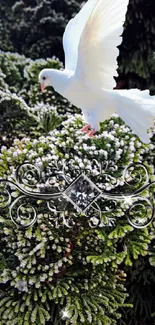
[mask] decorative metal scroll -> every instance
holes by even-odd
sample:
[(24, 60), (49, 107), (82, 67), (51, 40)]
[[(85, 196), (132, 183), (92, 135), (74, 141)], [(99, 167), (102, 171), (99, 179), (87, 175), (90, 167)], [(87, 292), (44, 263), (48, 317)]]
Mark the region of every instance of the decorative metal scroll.
[[(140, 163), (130, 165), (124, 169), (122, 175), (119, 174), (117, 168), (110, 171), (109, 165), (103, 167), (102, 163), (98, 163), (95, 159), (91, 162), (91, 167), (81, 170), (77, 162), (72, 160), (63, 162), (52, 162), (48, 166), (40, 168), (38, 166), (25, 162), (16, 169), (14, 180), (0, 179), (0, 208), (4, 215), (4, 209), (8, 208), (11, 219), (16, 225), (25, 228), (33, 225), (37, 221), (39, 214), (45, 214), (49, 221), (56, 226), (64, 225), (68, 227), (73, 227), (80, 224), (80, 220), (85, 220), (91, 228), (100, 227), (114, 226), (118, 218), (127, 218), (129, 224), (136, 228), (145, 228), (153, 221), (154, 215), (153, 192), (153, 186), (155, 182), (150, 182), (148, 172), (145, 166)], [(109, 188), (105, 186), (111, 184)]]

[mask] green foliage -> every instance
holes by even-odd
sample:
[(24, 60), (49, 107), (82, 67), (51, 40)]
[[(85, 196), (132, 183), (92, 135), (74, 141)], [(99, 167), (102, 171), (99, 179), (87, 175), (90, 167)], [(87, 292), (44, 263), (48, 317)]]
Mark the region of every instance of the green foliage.
[(39, 110), (37, 110), (37, 114), (36, 118), (38, 122), (44, 133), (48, 134), (48, 133), (52, 131), (56, 128), (61, 125), (62, 119), (57, 113), (55, 109), (50, 107), (47, 110), (47, 106), (46, 108), (42, 108)]
[(120, 47), (120, 54), (118, 59), (119, 65), (119, 76), (120, 86), (124, 88), (131, 88), (150, 89), (152, 94), (155, 94), (154, 80), (155, 74), (155, 62), (154, 58), (155, 44), (155, 13), (154, 0), (130, 0), (127, 14), (123, 36), (123, 41)]
[(22, 98), (13, 93), (13, 94), (8, 91), (1, 91), (0, 89), (0, 133), (5, 141), (7, 142), (7, 144), (11, 142), (13, 138), (17, 138), (17, 135), (21, 138), (29, 134), (30, 135), (34, 136), (35, 134), (33, 127), (34, 129), (36, 125), (36, 124), (35, 120), (32, 115), (28, 114), (27, 104), (22, 99)]
[[(15, 228), (13, 224), (6, 225), (4, 220), (4, 230), (5, 255), (7, 251), (11, 256), (15, 255), (17, 257), (16, 264), (5, 268), (1, 274), (0, 279), (1, 283), (5, 283), (8, 289), (1, 294), (0, 311), (2, 325), (7, 320), (8, 324), (21, 324), (30, 323), (45, 324), (48, 319), (52, 324), (59, 320), (58, 324), (64, 324), (63, 311), (67, 311), (66, 322), (80, 325), (82, 323), (88, 325), (91, 321), (95, 324), (117, 324), (117, 319), (121, 316), (117, 311), (118, 307), (123, 305), (125, 296), (125, 290), (121, 280), (122, 275), (119, 271), (117, 265), (113, 258), (109, 259), (101, 266), (87, 261), (87, 256), (92, 252), (97, 255), (101, 253), (106, 244), (96, 236), (96, 230), (91, 230), (83, 227), (72, 230), (62, 227), (55, 229), (45, 215), (39, 214), (37, 224), (25, 231)], [(70, 241), (75, 244), (71, 252), (68, 248)], [(111, 248), (111, 252), (116, 255), (115, 247)]]
[(62, 37), (65, 27), (74, 14), (79, 11), (80, 5), (84, 0), (59, 0), (61, 1), (53, 0), (52, 1), (46, 0), (42, 1), (38, 0), (30, 1), (7, 1), (1, 0), (1, 9), (0, 13), (1, 25), (1, 31), (6, 31), (0, 34), (1, 49), (25, 54), (27, 56), (35, 59), (40, 57), (45, 58), (52, 57), (54, 54), (62, 60), (63, 56), (62, 41)]
[(145, 230), (136, 230), (136, 231), (129, 234), (127, 238), (125, 238), (124, 243), (126, 249), (126, 253), (125, 264), (131, 266), (132, 266), (133, 260), (134, 258), (134, 260), (138, 259), (139, 256), (144, 256), (148, 254), (148, 243), (149, 245), (151, 241), (151, 237), (149, 234), (147, 229), (143, 229)]
[[(40, 85), (38, 81), (38, 75), (42, 68), (55, 68), (60, 69), (62, 66), (58, 59), (53, 58), (46, 61), (42, 59), (34, 61), (26, 58), (17, 54), (13, 54), (9, 52), (5, 53), (1, 51), (0, 54), (0, 118), (0, 133), (2, 140), (8, 147), (16, 137), (22, 138), (26, 136), (39, 137), (40, 132), (47, 133), (51, 131), (56, 127), (61, 124), (61, 122), (65, 117), (66, 113), (71, 111), (75, 112), (80, 110), (74, 108), (63, 98), (57, 94), (55, 92), (51, 87), (42, 94), (40, 89)], [(62, 118), (59, 118), (61, 114)]]
[[(1, 305), (0, 309), (1, 323), (16, 324), (24, 325), (30, 323), (39, 325), (44, 324), (57, 324), (61, 325), (68, 324), (80, 325), (81, 321), (85, 325), (92, 323), (103, 325), (118, 324), (118, 320), (123, 312), (124, 306), (129, 307), (135, 300), (132, 290), (132, 296), (125, 306), (124, 301), (127, 296), (124, 283), (126, 275), (123, 270), (123, 265), (126, 264), (131, 267), (135, 260), (148, 254), (149, 247), (152, 237), (148, 229), (142, 230), (136, 230), (129, 225), (124, 213), (124, 206), (121, 202), (114, 206), (117, 218), (116, 225), (109, 227), (107, 220), (108, 214), (103, 214), (104, 227), (99, 229), (91, 228), (85, 217), (77, 213), (75, 218), (76, 226), (72, 228), (67, 228), (61, 222), (60, 227), (55, 227), (54, 212), (48, 213), (44, 206), (38, 216), (36, 224), (26, 230), (15, 227), (13, 223), (9, 222), (9, 217), (5, 213), (5, 219), (1, 217), (2, 231), (4, 245), (3, 256), (9, 255), (14, 261), (11, 265), (8, 261), (2, 270), (0, 280), (6, 287), (1, 293)], [(8, 151), (3, 145), (0, 156), (0, 174), (2, 178), (7, 173), (10, 179), (14, 179), (14, 171), (17, 166), (25, 161), (37, 164), (41, 169), (46, 171), (46, 177), (53, 177), (51, 172), (52, 164), (59, 166), (59, 173), (64, 159), (68, 160), (68, 166), (71, 176), (75, 175), (76, 166), (82, 170), (86, 168), (89, 175), (99, 187), (102, 182), (96, 179), (97, 165), (91, 165), (95, 157), (102, 162), (106, 173), (113, 172), (113, 179), (107, 177), (104, 181), (104, 190), (113, 190), (126, 185), (117, 166), (126, 165), (138, 156), (141, 161), (149, 146), (151, 152), (152, 145), (148, 146), (141, 144), (123, 124), (118, 128), (119, 119), (116, 115), (102, 125), (101, 133), (94, 139), (89, 139), (78, 131), (82, 124), (81, 115), (74, 115), (68, 115), (68, 119), (62, 122), (61, 132), (56, 128), (47, 135), (41, 136), (37, 139), (23, 138), (22, 140), (16, 139)], [(65, 216), (69, 218), (75, 208), (66, 209)], [(53, 178), (52, 191), (57, 190), (57, 182)], [(131, 145), (138, 149), (131, 153), (129, 149)], [(35, 205), (38, 209), (41, 203), (36, 201)], [(100, 148), (100, 143), (104, 143), (104, 149)], [(119, 177), (118, 182), (114, 181), (115, 176)], [(45, 185), (47, 190), (50, 190), (49, 185)], [(154, 169), (149, 168), (153, 175)], [(122, 143), (122, 133), (125, 135)], [(108, 164), (104, 165), (108, 158)], [(115, 217), (110, 213), (109, 217)], [(72, 249), (69, 247), (72, 242)]]

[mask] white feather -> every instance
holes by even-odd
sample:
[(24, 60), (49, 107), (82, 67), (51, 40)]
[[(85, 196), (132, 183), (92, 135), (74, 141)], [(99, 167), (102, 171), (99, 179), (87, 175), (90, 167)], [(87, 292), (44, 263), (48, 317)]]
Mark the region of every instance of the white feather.
[(78, 61), (76, 71), (81, 78), (87, 83), (94, 88), (95, 87), (98, 91), (102, 88), (108, 89), (112, 89), (115, 85), (115, 81), (113, 77), (117, 75), (117, 57), (119, 53), (117, 46), (121, 43), (122, 39), (121, 35), (123, 31), (123, 24), (125, 20), (125, 16), (129, 0), (99, 0), (91, 14), (88, 19), (80, 39), (78, 54)]
[(66, 27), (65, 32), (63, 36), (63, 45), (65, 53), (65, 69), (74, 71), (76, 67), (78, 55), (78, 49), (80, 38), (86, 23), (89, 17), (99, 0), (89, 0), (85, 4), (80, 11), (74, 18), (70, 20)]
[(120, 97), (116, 98), (116, 107), (117, 105), (116, 111), (121, 117), (124, 121), (133, 131), (144, 143), (149, 143), (150, 141), (150, 135), (152, 132), (149, 135), (148, 131), (150, 128), (154, 129), (155, 123), (155, 96), (150, 96), (148, 90), (142, 91), (141, 91), (137, 89), (133, 89), (129, 90), (120, 90), (114, 91), (114, 95), (116, 95)]

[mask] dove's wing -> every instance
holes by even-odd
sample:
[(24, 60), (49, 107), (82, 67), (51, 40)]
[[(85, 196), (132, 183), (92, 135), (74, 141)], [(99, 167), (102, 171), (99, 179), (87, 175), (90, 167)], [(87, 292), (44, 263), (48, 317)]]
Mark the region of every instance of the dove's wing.
[(99, 0), (88, 19), (82, 32), (79, 44), (78, 53), (78, 58), (76, 70), (76, 74), (84, 81), (98, 90), (102, 88), (107, 89), (113, 89), (115, 86), (115, 81), (113, 77), (117, 75), (117, 57), (119, 53), (117, 46), (121, 43), (122, 39), (120, 36), (123, 31), (123, 24), (125, 20), (125, 17), (129, 0)]
[(76, 67), (78, 55), (78, 49), (80, 38), (86, 23), (89, 17), (99, 0), (89, 0), (82, 8), (80, 11), (74, 18), (70, 20), (66, 27), (63, 37), (63, 45), (65, 53), (65, 69), (72, 70), (74, 71)]

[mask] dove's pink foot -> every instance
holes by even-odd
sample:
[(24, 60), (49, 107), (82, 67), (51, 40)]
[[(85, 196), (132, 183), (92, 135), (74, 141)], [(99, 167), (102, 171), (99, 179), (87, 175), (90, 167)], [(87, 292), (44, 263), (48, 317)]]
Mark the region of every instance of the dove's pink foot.
[(84, 126), (81, 130), (81, 132), (88, 132), (88, 130), (92, 127), (88, 124)]
[(95, 128), (94, 130), (93, 128), (88, 134), (89, 137), (92, 137), (96, 132)]
[(91, 127), (92, 126), (88, 124), (86, 125), (79, 131), (84, 132), (88, 132), (88, 131)]

